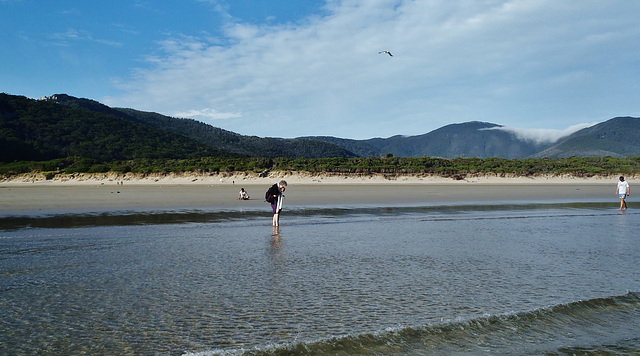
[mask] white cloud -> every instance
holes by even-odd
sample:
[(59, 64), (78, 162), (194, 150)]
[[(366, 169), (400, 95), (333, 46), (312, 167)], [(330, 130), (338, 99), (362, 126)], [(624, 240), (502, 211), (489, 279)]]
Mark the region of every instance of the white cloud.
[(241, 117), (241, 114), (235, 113), (222, 113), (210, 108), (204, 108), (206, 109), (197, 110), (193, 109), (185, 112), (177, 112), (172, 115), (174, 116), (184, 118), (191, 118), (203, 121), (217, 120), (224, 119), (237, 118)]
[[(224, 26), (224, 38), (174, 36), (159, 44), (163, 52), (149, 57), (149, 67), (139, 70), (121, 86), (127, 95), (106, 99), (112, 104), (166, 113), (187, 112), (206, 106), (215, 112), (237, 114), (224, 128), (240, 133), (286, 137), (309, 135), (330, 135), (353, 138), (386, 137), (397, 134), (421, 134), (453, 122), (472, 121), (489, 121), (516, 127), (521, 122), (535, 120), (552, 127), (572, 125), (571, 119), (605, 120), (617, 114), (632, 115), (640, 111), (637, 99), (613, 97), (598, 82), (621, 78), (610, 84), (630, 90), (639, 85), (619, 74), (618, 61), (640, 58), (627, 43), (640, 34), (634, 15), (640, 12), (640, 2), (618, 1), (485, 0), (481, 1), (329, 0), (325, 6), (326, 16), (312, 16), (299, 22), (272, 26), (243, 23), (231, 18)], [(390, 50), (395, 56), (377, 55), (381, 50)], [(222, 1), (214, 1), (219, 11), (223, 11)]]
[(488, 130), (501, 130), (513, 133), (521, 140), (525, 140), (532, 141), (539, 144), (548, 143), (553, 143), (582, 129), (590, 127), (598, 123), (585, 123), (581, 124), (573, 125), (565, 129), (560, 130), (558, 129), (538, 129), (524, 128), (502, 127), (496, 127), (485, 129)]
[(72, 45), (72, 41), (82, 41), (93, 42), (110, 46), (115, 47), (121, 47), (122, 43), (117, 41), (107, 40), (103, 39), (95, 38), (86, 30), (79, 30), (72, 28), (70, 28), (65, 32), (50, 33), (49, 38), (55, 41), (54, 44), (56, 45), (63, 46), (67, 46)]

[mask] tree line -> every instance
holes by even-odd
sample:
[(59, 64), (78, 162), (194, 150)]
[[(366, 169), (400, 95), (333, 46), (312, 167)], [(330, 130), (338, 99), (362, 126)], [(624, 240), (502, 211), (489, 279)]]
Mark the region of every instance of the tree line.
[(520, 159), (486, 158), (462, 158), (448, 159), (429, 157), (414, 158), (389, 156), (380, 158), (371, 157), (365, 158), (238, 158), (206, 157), (181, 159), (163, 158), (141, 158), (125, 160), (102, 161), (95, 159), (79, 157), (71, 157), (42, 161), (25, 161), (0, 163), (0, 174), (4, 177), (27, 173), (43, 173), (50, 177), (60, 174), (89, 173), (130, 173), (145, 174), (190, 173), (188, 172), (211, 174), (242, 172), (260, 174), (272, 171), (303, 172), (314, 174), (344, 174), (367, 175), (372, 174), (405, 175), (425, 174), (452, 177), (479, 174), (513, 175), (524, 176), (567, 174), (586, 177), (600, 175), (621, 174), (632, 175), (640, 173), (640, 156), (623, 158), (607, 157), (575, 157), (554, 159), (542, 158)]

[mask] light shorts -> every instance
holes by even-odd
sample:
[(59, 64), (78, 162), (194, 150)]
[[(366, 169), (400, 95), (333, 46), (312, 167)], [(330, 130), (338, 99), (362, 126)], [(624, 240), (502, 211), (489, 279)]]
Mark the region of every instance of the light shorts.
[(626, 198), (627, 195), (625, 194), (619, 194), (619, 198), (622, 199)]

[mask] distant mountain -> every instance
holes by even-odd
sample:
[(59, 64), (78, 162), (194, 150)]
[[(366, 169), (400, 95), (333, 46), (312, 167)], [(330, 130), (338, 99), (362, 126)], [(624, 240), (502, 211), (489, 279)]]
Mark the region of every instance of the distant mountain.
[(280, 157), (297, 158), (346, 157), (356, 157), (356, 155), (348, 150), (333, 144), (316, 140), (269, 138), (263, 138), (255, 136), (245, 136), (225, 130), (191, 119), (174, 118), (156, 113), (124, 108), (112, 108), (92, 100), (77, 98), (63, 94), (57, 94), (45, 99), (61, 104), (90, 110), (119, 117), (126, 120), (187, 137), (209, 146), (242, 155), (272, 158)]
[(445, 158), (468, 157), (488, 158), (486, 157), (519, 158), (527, 157), (549, 147), (549, 145), (536, 144), (532, 141), (522, 140), (512, 133), (499, 129), (503, 126), (484, 122), (468, 122), (457, 124), (451, 124), (422, 135), (412, 136), (395, 136), (388, 138), (377, 138), (365, 140), (356, 140), (338, 139), (330, 137), (309, 137), (309, 138), (333, 143), (362, 156), (383, 156), (389, 154), (402, 157), (413, 157), (432, 156)]
[(206, 156), (239, 157), (241, 156), (208, 146), (183, 136), (100, 112), (57, 104), (53, 102), (29, 99), (22, 96), (14, 96), (0, 93), (0, 162), (25, 161), (32, 160), (37, 161), (74, 156), (104, 161), (123, 160), (137, 158), (196, 158)]
[(194, 120), (169, 117), (156, 113), (124, 108), (112, 108), (93, 100), (77, 98), (63, 94), (58, 94), (39, 100), (0, 93), (0, 161), (7, 162), (18, 160), (45, 160), (73, 155), (104, 160), (139, 158), (237, 157), (246, 156), (273, 158), (277, 157), (300, 158), (344, 157), (377, 157), (391, 155), (398, 157), (421, 157), (426, 156), (446, 158), (469, 157), (487, 158), (492, 157), (508, 158), (590, 156), (612, 156), (619, 157), (640, 155), (640, 118), (618, 117), (574, 133), (555, 142), (543, 144), (521, 138), (497, 124), (484, 122), (470, 122), (447, 125), (428, 133), (414, 136), (397, 136), (359, 140), (322, 136), (312, 136), (293, 139), (267, 138), (241, 135)]
[(617, 117), (612, 119), (578, 131), (568, 136), (552, 146), (532, 156), (535, 157), (562, 158), (573, 156), (582, 157), (602, 156), (621, 157), (635, 156), (640, 155), (640, 118), (626, 117)]
[(519, 158), (562, 158), (574, 156), (579, 157), (627, 157), (640, 155), (640, 118), (628, 117), (618, 117), (578, 131), (555, 142), (541, 144), (530, 140), (521, 139), (511, 132), (500, 129), (504, 126), (483, 122), (471, 122), (448, 125), (425, 134), (414, 136), (397, 136), (364, 140), (354, 140), (320, 136), (308, 138), (336, 144), (361, 156), (384, 156), (389, 154), (402, 157), (417, 157), (428, 156), (445, 158), (472, 157), (484, 158), (495, 157), (514, 159)]

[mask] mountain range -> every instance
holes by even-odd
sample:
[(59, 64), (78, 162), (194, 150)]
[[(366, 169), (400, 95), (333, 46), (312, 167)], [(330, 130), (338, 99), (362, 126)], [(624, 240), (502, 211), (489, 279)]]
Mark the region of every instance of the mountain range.
[(428, 156), (446, 158), (469, 157), (534, 158), (539, 157), (558, 158), (574, 156), (604, 156), (623, 157), (640, 155), (640, 118), (628, 117), (617, 117), (578, 131), (554, 142), (541, 143), (519, 137), (498, 124), (483, 122), (470, 122), (447, 125), (425, 134), (410, 136), (397, 136), (359, 140), (322, 136), (309, 136), (290, 139), (250, 136), (242, 135), (190, 119), (176, 118), (154, 113), (125, 108), (113, 108), (92, 100), (73, 97), (65, 94), (57, 94), (37, 100), (1, 93), (0, 98), (0, 161), (9, 162), (20, 160), (45, 160), (70, 156), (77, 156), (105, 160), (115, 160), (139, 158), (184, 158), (202, 156), (229, 157), (263, 157), (267, 158), (376, 157), (380, 156), (415, 157)]
[(617, 117), (583, 129), (555, 141), (541, 143), (531, 139), (525, 139), (497, 124), (482, 122), (471, 122), (447, 125), (423, 135), (409, 136), (394, 136), (387, 138), (376, 138), (365, 140), (353, 140), (322, 136), (307, 138), (336, 144), (361, 156), (375, 156), (386, 153), (403, 157), (414, 157), (431, 156), (444, 158), (473, 157), (483, 158), (496, 157), (513, 159), (520, 158), (564, 158), (574, 156), (580, 157), (599, 156), (624, 157), (640, 155), (640, 118), (628, 117)]

